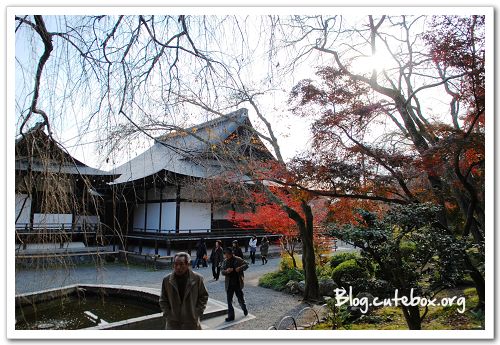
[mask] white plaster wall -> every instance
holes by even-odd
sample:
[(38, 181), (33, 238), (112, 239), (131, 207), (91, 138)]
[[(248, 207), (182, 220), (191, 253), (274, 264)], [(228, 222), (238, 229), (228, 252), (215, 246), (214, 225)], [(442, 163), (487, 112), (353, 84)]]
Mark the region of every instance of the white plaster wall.
[(72, 224), (72, 214), (48, 214), (34, 213), (34, 219), (33, 217), (34, 226), (60, 227), (62, 223), (66, 228), (71, 228)]
[(211, 203), (196, 203), (182, 202), (180, 206), (180, 219), (179, 230), (187, 230), (191, 229), (193, 232), (200, 231), (206, 232), (207, 229), (211, 229)]
[(98, 224), (99, 222), (99, 216), (95, 215), (91, 216), (87, 215), (86, 216), (78, 215), (76, 217), (75, 223), (78, 224), (83, 224), (84, 222), (88, 224)]
[(147, 206), (147, 226), (146, 224), (147, 231), (152, 232), (156, 232), (159, 228), (160, 207), (160, 203), (148, 203)]
[(176, 214), (176, 203), (174, 202), (164, 202), (166, 203), (162, 203), (162, 212), (161, 229), (164, 230), (175, 230), (176, 218), (175, 220)]

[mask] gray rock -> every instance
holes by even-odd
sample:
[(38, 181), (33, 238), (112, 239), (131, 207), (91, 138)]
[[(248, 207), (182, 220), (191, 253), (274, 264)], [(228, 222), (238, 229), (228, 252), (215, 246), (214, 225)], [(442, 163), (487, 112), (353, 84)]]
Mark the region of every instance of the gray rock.
[(327, 279), (323, 280), (320, 280), (319, 283), (320, 296), (326, 296), (333, 297), (335, 296), (335, 292), (334, 290), (339, 286), (331, 279)]
[(367, 292), (361, 292), (356, 295), (357, 300), (358, 299), (365, 299), (368, 301), (368, 305), (367, 314), (368, 314), (375, 308), (373, 305), (374, 296), (371, 294)]
[(285, 288), (285, 292), (293, 294), (297, 294), (300, 293), (299, 287), (299, 283), (297, 281), (291, 280), (286, 284)]
[(361, 308), (357, 306), (348, 306), (348, 308), (347, 309), (353, 319), (356, 319), (362, 316), (364, 314), (361, 312)]
[(298, 283), (298, 288), (301, 293), (303, 293), (305, 290), (305, 281), (303, 280)]
[(365, 298), (367, 299), (369, 304), (372, 304), (374, 299), (374, 296), (371, 294), (367, 292), (361, 292), (356, 295), (356, 298), (361, 299), (361, 298)]

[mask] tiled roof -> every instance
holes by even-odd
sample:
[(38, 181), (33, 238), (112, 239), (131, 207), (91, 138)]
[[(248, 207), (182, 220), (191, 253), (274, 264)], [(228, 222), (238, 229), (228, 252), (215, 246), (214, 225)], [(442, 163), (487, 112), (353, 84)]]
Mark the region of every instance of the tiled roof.
[(248, 111), (244, 108), (207, 122), (188, 128), (182, 131), (178, 131), (158, 137), (154, 145), (141, 154), (111, 171), (116, 174), (122, 174), (112, 184), (118, 184), (135, 181), (162, 171), (167, 171), (177, 174), (195, 177), (208, 178), (224, 173), (224, 168), (206, 154), (211, 148), (223, 145), (225, 140), (242, 126), (249, 124)]

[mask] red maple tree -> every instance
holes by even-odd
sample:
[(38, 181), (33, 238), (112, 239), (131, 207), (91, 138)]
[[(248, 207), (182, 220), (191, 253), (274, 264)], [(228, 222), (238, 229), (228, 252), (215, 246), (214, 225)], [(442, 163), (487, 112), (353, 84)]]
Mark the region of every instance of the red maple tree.
[[(269, 203), (266, 196), (261, 192), (253, 192), (252, 196), (247, 205), (252, 204), (255, 211), (241, 212), (229, 211), (228, 217), (237, 227), (249, 229), (262, 228), (268, 232), (281, 235), (280, 240), (282, 251), (287, 253), (291, 258), (294, 268), (297, 268), (297, 263), (294, 257), (296, 246), (300, 238), (299, 230), (295, 221), (278, 205), (274, 203)], [(284, 187), (273, 187), (270, 188), (274, 195), (278, 197), (289, 207), (293, 209), (303, 217), (305, 217), (301, 207), (301, 200), (305, 195), (302, 193), (299, 195), (291, 193), (290, 190)], [(328, 213), (328, 208), (320, 203), (310, 203), (312, 206), (315, 227), (319, 225), (325, 220)], [(319, 246), (324, 241), (319, 230), (314, 233), (314, 239), (315, 245)]]

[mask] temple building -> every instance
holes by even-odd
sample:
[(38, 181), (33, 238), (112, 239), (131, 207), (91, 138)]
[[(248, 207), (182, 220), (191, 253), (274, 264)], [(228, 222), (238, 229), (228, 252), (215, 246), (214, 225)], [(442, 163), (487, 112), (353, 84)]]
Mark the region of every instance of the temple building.
[[(228, 241), (241, 238), (243, 245), (252, 234), (247, 230), (237, 229), (228, 217), (229, 211), (244, 211), (243, 205), (245, 196), (237, 194), (238, 186), (245, 182), (247, 192), (252, 189), (252, 182), (242, 167), (249, 166), (245, 162), (259, 165), (274, 158), (253, 129), (245, 108), (189, 128), (181, 128), (156, 138), (152, 146), (134, 158), (108, 172), (92, 168), (74, 158), (38, 125), (16, 140), (16, 243), (45, 240), (48, 233), (58, 234), (60, 242), (79, 241), (90, 232), (102, 235), (103, 243), (126, 252), (165, 252), (169, 256), (171, 243), (176, 242), (181, 247), (191, 248), (193, 242), (202, 237)], [(262, 229), (254, 229), (258, 233), (263, 233)]]
[(108, 183), (116, 179), (118, 175), (90, 167), (71, 156), (65, 149), (50, 136), (46, 134), (41, 124), (37, 124), (32, 129), (16, 140), (15, 147), (15, 210), (16, 240), (23, 242), (37, 242), (49, 240), (47, 236), (52, 232), (57, 231), (65, 236), (64, 241), (75, 241), (75, 236), (81, 239), (81, 233), (96, 233), (102, 231), (102, 221), (105, 217), (105, 194), (109, 189)]
[(231, 170), (238, 166), (236, 160), (245, 159), (262, 161), (275, 159), (252, 129), (247, 110), (241, 109), (234, 112), (195, 126), (166, 134), (157, 138), (152, 146), (141, 154), (113, 170), (119, 177), (110, 184), (115, 197), (117, 220), (125, 220), (116, 225), (129, 239), (138, 238), (142, 240), (149, 238), (160, 239), (164, 235), (183, 237), (190, 235), (203, 236), (222, 235), (228, 231), (234, 236), (234, 227), (227, 218), (228, 211), (238, 209), (238, 202), (227, 193), (215, 193), (211, 188), (211, 182), (224, 181), (226, 189), (230, 189), (232, 183), (248, 182), (248, 177), (242, 172)]

